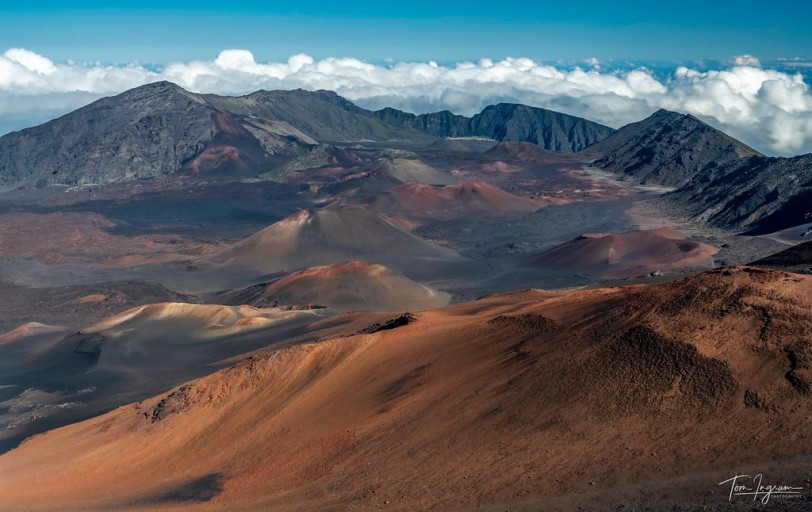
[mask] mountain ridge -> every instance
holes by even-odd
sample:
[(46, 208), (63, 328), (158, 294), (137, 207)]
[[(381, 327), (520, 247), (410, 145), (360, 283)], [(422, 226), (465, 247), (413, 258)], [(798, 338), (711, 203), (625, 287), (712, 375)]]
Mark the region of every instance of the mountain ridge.
[[(284, 163), (319, 143), (399, 140), (425, 147), (445, 136), (433, 133), (457, 133), (460, 117), (446, 111), (437, 115), (449, 119), (444, 130), (409, 124), (412, 115), (392, 109), (387, 117), (362, 108), (332, 91), (281, 90), (256, 92), (242, 96), (223, 96), (192, 93), (171, 82), (161, 81), (134, 88), (117, 95), (103, 98), (54, 120), (0, 137), (0, 186), (44, 187), (50, 185), (69, 186), (112, 183), (167, 176), (184, 170), (197, 174), (217, 171), (257, 176), (282, 167)], [(475, 132), (499, 140), (519, 140), (543, 144), (549, 149), (568, 152), (581, 148), (611, 133), (611, 129), (576, 117), (521, 105), (501, 104), (487, 108), (472, 119), (461, 133)]]
[(691, 115), (661, 109), (644, 120), (626, 125), (605, 139), (589, 147), (583, 154), (597, 156), (594, 165), (638, 180), (643, 183), (678, 187), (684, 185), (698, 175), (710, 173), (715, 169), (737, 162), (750, 156), (756, 156), (760, 153)]
[(409, 128), (440, 137), (463, 137), (478, 136), (487, 137), (497, 141), (522, 142), (530, 142), (548, 150), (563, 152), (577, 152), (609, 136), (615, 130), (594, 122), (550, 110), (513, 103), (501, 103), (487, 107), (470, 118), (454, 114), (447, 110), (434, 113), (416, 115), (390, 108), (375, 111), (375, 115), (390, 124)]
[(135, 88), (115, 96), (103, 98), (49, 122), (0, 137), (0, 185), (22, 184), (32, 186), (102, 184), (165, 176), (176, 173), (198, 157), (209, 161), (209, 165), (198, 161), (192, 172), (210, 171), (217, 168), (246, 169), (273, 165), (273, 157), (280, 154), (293, 154), (314, 143), (289, 126), (253, 123), (218, 108), (198, 95), (191, 93), (172, 83), (164, 81)]

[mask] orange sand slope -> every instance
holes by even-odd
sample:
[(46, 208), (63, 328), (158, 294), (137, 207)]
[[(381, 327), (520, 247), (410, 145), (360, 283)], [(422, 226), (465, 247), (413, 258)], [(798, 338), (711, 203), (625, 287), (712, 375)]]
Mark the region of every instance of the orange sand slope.
[(711, 257), (718, 252), (718, 248), (688, 239), (682, 234), (670, 228), (614, 233), (586, 234), (541, 253), (530, 259), (531, 264), (555, 271), (567, 271), (588, 274), (608, 278), (621, 278), (638, 276), (644, 273), (694, 267), (709, 267), (712, 262)]
[(136, 307), (81, 329), (82, 334), (102, 334), (109, 339), (114, 339), (137, 332), (140, 336), (172, 332), (184, 332), (186, 338), (193, 339), (197, 338), (218, 337), (245, 329), (251, 329), (284, 322), (302, 316), (309, 316), (309, 312), (299, 311), (282, 311), (275, 309), (260, 309), (249, 306), (228, 306), (201, 304), (175, 303), (160, 303)]
[(728, 490), (716, 484), (736, 472), (777, 470), (769, 477), (800, 487), (812, 467), (809, 409), (812, 375), (812, 277), (745, 267), (715, 270), (666, 284), (590, 290), (557, 294), (532, 291), (497, 296), (418, 314), (415, 322), (394, 329), (295, 346), (250, 359), (155, 398), (119, 408), (104, 416), (46, 433), (0, 457), (0, 493), (5, 510), (184, 510), (193, 505), (199, 510), (474, 510), (574, 510), (616, 510), (616, 506), (727, 506)]
[(355, 261), (315, 267), (290, 274), (269, 284), (256, 286), (231, 294), (229, 303), (247, 303), (257, 306), (293, 306), (322, 305), (338, 311), (357, 310), (373, 311), (418, 310), (444, 306), (449, 303), (449, 295), (418, 283), (381, 265)]
[(10, 330), (0, 336), (0, 345), (9, 345), (26, 341), (43, 336), (55, 337), (66, 331), (63, 327), (47, 325), (37, 322), (28, 322)]

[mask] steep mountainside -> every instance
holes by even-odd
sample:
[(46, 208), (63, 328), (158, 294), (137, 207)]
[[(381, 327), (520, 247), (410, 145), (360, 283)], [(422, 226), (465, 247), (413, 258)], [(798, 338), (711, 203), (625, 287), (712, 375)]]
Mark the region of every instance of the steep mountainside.
[(470, 118), (453, 114), (447, 111), (429, 114), (416, 115), (389, 108), (374, 112), (377, 117), (392, 125), (416, 130), (439, 137), (453, 137), (476, 136), (485, 137), (500, 141), (513, 141), (534, 143), (545, 149), (562, 152), (577, 152), (609, 136), (614, 130), (608, 127), (580, 118), (544, 109), (515, 104), (502, 103), (485, 108), (482, 112)]
[(812, 219), (812, 154), (788, 158), (775, 158), (756, 156), (715, 170), (711, 173), (698, 176), (681, 188), (667, 195), (666, 199), (692, 218), (723, 228), (748, 230), (754, 233), (767, 233), (807, 223)]
[(258, 91), (248, 95), (239, 97), (208, 95), (203, 96), (208, 100), (219, 107), (236, 114), (284, 121), (296, 127), (315, 139), (324, 142), (351, 141), (359, 139), (429, 141), (433, 138), (420, 132), (395, 127), (373, 116), (371, 112), (361, 108), (333, 92), (321, 90), (312, 92), (299, 89), (290, 91)]
[(134, 89), (113, 97), (104, 98), (48, 123), (0, 137), (0, 185), (22, 184), (27, 186), (101, 184), (167, 175), (185, 169), (197, 173), (221, 170), (235, 172), (263, 170), (273, 166), (275, 155), (296, 153), (316, 142), (284, 122), (245, 119), (219, 109), (202, 98), (168, 82), (159, 82)]
[(689, 218), (725, 229), (746, 230), (756, 233), (772, 232), (809, 222), (812, 213), (812, 154), (788, 158), (766, 157), (736, 140), (691, 116), (660, 110), (645, 120), (623, 127), (611, 136), (582, 152), (586, 156), (595, 158), (593, 165), (648, 183), (676, 187), (674, 191), (665, 196), (667, 203)]
[(634, 178), (644, 183), (679, 187), (698, 175), (711, 173), (739, 163), (744, 159), (759, 153), (727, 135), (692, 116), (660, 110), (642, 121), (625, 126), (610, 136), (587, 149), (583, 154), (596, 157), (595, 166)]
[(761, 259), (753, 263), (753, 265), (774, 268), (778, 268), (800, 273), (812, 273), (812, 241), (807, 241), (786, 249), (780, 252)]
[(417, 115), (388, 107), (373, 113), (380, 119), (388, 124), (419, 131), (438, 137), (459, 137), (471, 135), (470, 130), (470, 118), (454, 114), (447, 110), (434, 113)]
[[(10, 449), (27, 436), (107, 411), (129, 401), (144, 398), (193, 378), (210, 373), (214, 366), (224, 366), (224, 360), (270, 344), (280, 343), (310, 331), (308, 326), (316, 319), (312, 312), (254, 308), (250, 306), (229, 306), (168, 302), (143, 305), (108, 316), (91, 325), (46, 339), (43, 332), (47, 327), (21, 326), (0, 347), (0, 373), (4, 383), (3, 406), (0, 410), (0, 452)], [(44, 408), (32, 394), (53, 395)], [(331, 312), (321, 310), (318, 318), (327, 318)], [(0, 510), (6, 510), (4, 501)]]

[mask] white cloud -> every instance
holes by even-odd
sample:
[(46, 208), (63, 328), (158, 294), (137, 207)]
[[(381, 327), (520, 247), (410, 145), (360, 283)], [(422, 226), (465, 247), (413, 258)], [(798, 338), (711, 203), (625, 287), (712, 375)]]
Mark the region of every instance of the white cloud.
[(759, 59), (751, 55), (745, 54), (746, 55), (735, 56), (734, 61), (735, 65), (740, 66), (748, 66), (759, 67), (760, 63)]
[(260, 89), (331, 89), (366, 108), (376, 109), (388, 106), (419, 113), (445, 109), (470, 116), (491, 103), (516, 102), (558, 110), (616, 127), (645, 118), (659, 107), (694, 114), (760, 150), (773, 154), (812, 152), (812, 94), (802, 77), (759, 67), (757, 59), (741, 55), (729, 69), (699, 71), (680, 66), (664, 79), (644, 68), (618, 72), (602, 71), (597, 60), (587, 62), (593, 67), (568, 69), (535, 62), (527, 58), (485, 59), (448, 66), (432, 62), (396, 62), (378, 65), (351, 58), (327, 58), (318, 61), (304, 54), (294, 55), (284, 62), (257, 62), (251, 51), (236, 49), (224, 50), (212, 61), (175, 62), (155, 71), (138, 65), (114, 66), (95, 63), (55, 63), (45, 57), (24, 49), (11, 49), (0, 55), (0, 120), (0, 130), (23, 126), (25, 119), (39, 122), (46, 116), (64, 113), (99, 97), (158, 80), (170, 80), (192, 91), (223, 94), (244, 94)]
[(6, 59), (19, 65), (32, 72), (47, 75), (54, 73), (57, 69), (53, 62), (43, 56), (27, 50), (18, 48), (11, 48), (3, 55)]

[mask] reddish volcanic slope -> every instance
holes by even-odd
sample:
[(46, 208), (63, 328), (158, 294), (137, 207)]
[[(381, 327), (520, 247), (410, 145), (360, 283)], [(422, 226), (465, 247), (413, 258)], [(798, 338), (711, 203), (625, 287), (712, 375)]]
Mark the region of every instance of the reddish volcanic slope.
[(317, 142), (289, 124), (281, 121), (272, 121), (254, 117), (238, 117), (217, 108), (213, 116), (217, 130), (206, 148), (183, 165), (181, 171), (190, 172), (196, 175), (211, 173), (215, 171), (233, 173), (246, 172), (250, 174), (256, 173), (257, 169), (272, 165), (272, 156), (278, 154), (295, 154), (306, 148), (317, 146)]
[(354, 261), (315, 267), (291, 274), (266, 285), (259, 286), (234, 294), (231, 302), (238, 298), (240, 302), (260, 306), (271, 305), (290, 306), (319, 304), (338, 311), (357, 310), (373, 311), (418, 310), (439, 307), (448, 304), (450, 296), (413, 281), (381, 265)]
[(213, 244), (189, 241), (178, 236), (165, 234), (129, 237), (110, 233), (117, 223), (99, 214), (86, 212), (37, 213), (13, 212), (0, 215), (0, 256), (8, 258), (32, 258), (48, 264), (58, 264), (84, 262), (102, 262), (113, 265), (121, 265), (167, 261), (188, 258), (190, 254), (210, 253), (217, 247)]
[(593, 275), (608, 278), (618, 278), (631, 277), (658, 270), (662, 271), (684, 268), (710, 266), (713, 255), (719, 250), (711, 246), (688, 239), (682, 234), (670, 228), (614, 233), (586, 234), (534, 256), (530, 261), (534, 265), (554, 271), (566, 271)]
[(348, 261), (360, 260), (392, 266), (400, 271), (411, 269), (418, 273), (422, 268), (428, 271), (427, 263), (435, 265), (445, 262), (457, 262), (462, 259), (457, 253), (429, 242), (412, 234), (393, 222), (363, 208), (333, 206), (321, 209), (303, 210), (237, 243), (225, 250), (208, 257), (204, 261), (217, 265), (223, 272), (252, 270), (256, 272), (267, 273), (293, 270)]
[(63, 327), (48, 325), (36, 322), (28, 322), (0, 335), (0, 345), (10, 345), (16, 343), (28, 341), (33, 338), (37, 338), (43, 336), (57, 335), (66, 332)]
[(812, 277), (746, 267), (721, 269), (660, 285), (599, 289), (556, 294), (533, 291), (503, 295), (418, 314), (414, 322), (396, 328), (285, 348), (243, 362), (150, 399), (36, 437), (0, 457), (0, 495), (7, 510), (185, 510), (378, 510), (564, 510), (671, 509), (728, 508), (728, 489), (717, 484), (736, 473), (763, 472), (770, 482), (803, 487), (804, 499), (809, 495), (808, 474), (812, 469), (809, 409), (812, 383)]
[(404, 210), (413, 215), (435, 217), (451, 217), (463, 215), (492, 216), (532, 212), (539, 209), (542, 205), (529, 199), (511, 194), (493, 185), (479, 181), (445, 186), (435, 186), (412, 182), (395, 187), (379, 196), (373, 203), (372, 207), (386, 210)]

